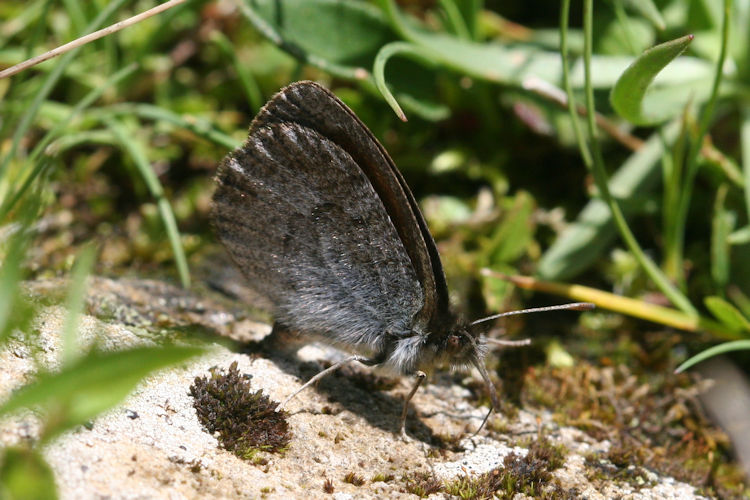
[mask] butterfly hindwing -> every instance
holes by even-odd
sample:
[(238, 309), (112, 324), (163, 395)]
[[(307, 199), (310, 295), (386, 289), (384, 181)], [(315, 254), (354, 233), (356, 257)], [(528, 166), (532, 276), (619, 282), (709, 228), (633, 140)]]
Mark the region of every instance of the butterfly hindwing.
[(368, 178), (344, 149), (315, 131), (296, 122), (255, 125), (245, 145), (224, 159), (217, 175), (218, 188), (214, 196), (213, 221), (218, 235), (255, 290), (273, 304), (275, 319), (289, 328), (325, 336), (331, 341), (360, 347), (367, 352), (378, 351), (386, 332), (399, 336), (408, 334), (415, 316), (423, 307), (424, 300), (419, 280), (395, 228)]

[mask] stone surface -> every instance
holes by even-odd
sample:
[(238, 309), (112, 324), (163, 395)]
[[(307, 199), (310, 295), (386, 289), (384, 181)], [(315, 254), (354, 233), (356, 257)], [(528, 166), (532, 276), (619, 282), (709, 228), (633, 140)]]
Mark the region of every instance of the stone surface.
[[(625, 482), (591, 483), (584, 456), (594, 450), (606, 450), (608, 443), (598, 442), (577, 429), (557, 427), (549, 415), (521, 411), (501, 434), (486, 431), (474, 438), (468, 437), (487, 411), (466, 401), (470, 391), (456, 384), (451, 374), (440, 374), (415, 395), (409, 421), (411, 442), (402, 442), (395, 433), (403, 396), (408, 392), (411, 381), (386, 382), (387, 390), (369, 390), (372, 378), (364, 367), (351, 367), (322, 381), (318, 388), (304, 391), (288, 405), (293, 440), (283, 455), (268, 455), (266, 465), (253, 465), (220, 448), (216, 439), (201, 428), (188, 392), (195, 377), (205, 375), (211, 366), (227, 367), (236, 360), (240, 372), (252, 375), (251, 384), (276, 400), (283, 400), (321, 367), (315, 357), (331, 355), (328, 349), (306, 348), (304, 360), (286, 358), (270, 359), (242, 353), (245, 340), (262, 338), (270, 327), (247, 319), (239, 309), (155, 282), (95, 279), (88, 300), (88, 311), (100, 316), (84, 315), (81, 325), (81, 343), (84, 348), (96, 342), (110, 350), (157, 342), (160, 334), (175, 336), (175, 331), (191, 331), (199, 326), (211, 348), (201, 359), (149, 376), (122, 404), (95, 419), (91, 429), (81, 427), (66, 433), (43, 450), (55, 473), (62, 499), (227, 498), (417, 498), (407, 491), (405, 479), (422, 471), (443, 480), (486, 472), (501, 465), (508, 452), (522, 457), (527, 451), (517, 443), (537, 436), (541, 427), (550, 441), (563, 444), (569, 451), (564, 465), (552, 474), (562, 488), (590, 499), (619, 498), (699, 498), (692, 486), (650, 473), (648, 483), (641, 487)], [(37, 364), (52, 368), (59, 364), (59, 334), (66, 313), (58, 306), (46, 306), (34, 327), (41, 350), (33, 352), (17, 337), (0, 352), (0, 401), (7, 399), (12, 390), (32, 380)], [(34, 441), (39, 431), (39, 417), (26, 410), (0, 422), (0, 446)], [(367, 480), (359, 488), (343, 481), (350, 471)], [(30, 293), (43, 293), (57, 283), (34, 283), (29, 286)], [(454, 445), (437, 448), (427, 443), (465, 436)], [(334, 484), (334, 495), (325, 494), (322, 486), (327, 478)], [(395, 477), (389, 482), (371, 480), (378, 474)]]

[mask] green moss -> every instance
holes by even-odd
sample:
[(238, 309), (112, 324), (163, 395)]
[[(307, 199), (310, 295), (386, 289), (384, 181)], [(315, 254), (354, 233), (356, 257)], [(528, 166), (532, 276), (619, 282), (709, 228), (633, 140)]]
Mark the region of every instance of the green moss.
[(571, 369), (543, 368), (530, 371), (526, 378), (523, 399), (527, 405), (547, 408), (555, 413), (555, 419), (560, 425), (575, 426), (599, 440), (609, 440), (612, 444), (607, 453), (591, 456), (587, 461), (589, 478), (625, 481), (638, 489), (650, 485), (648, 470), (694, 485), (704, 485), (706, 495), (727, 498), (745, 498), (744, 481), (739, 467), (732, 463), (729, 441), (725, 434), (708, 420), (704, 413), (696, 404), (697, 381), (688, 375), (654, 374), (633, 372), (628, 364), (602, 368), (581, 362)]
[(393, 481), (395, 478), (395, 476), (391, 474), (387, 474), (379, 473), (372, 477), (370, 481), (374, 483), (375, 482), (383, 482), (387, 483)]
[(405, 488), (407, 492), (418, 496), (424, 498), (432, 494), (440, 492), (444, 490), (444, 486), (442, 482), (433, 475), (431, 474), (421, 472), (407, 476), (403, 476), (402, 480), (405, 484)]
[(343, 481), (346, 483), (351, 484), (358, 487), (364, 485), (366, 480), (362, 477), (353, 472), (348, 472), (344, 477)]
[(263, 464), (268, 463), (262, 452), (284, 452), (288, 446), (291, 436), (286, 419), (287, 415), (285, 411), (276, 412), (278, 403), (271, 400), (259, 390), (252, 392), (248, 377), (239, 374), (236, 362), (232, 362), (227, 373), (217, 368), (210, 369), (210, 377), (197, 377), (190, 389), (190, 393), (194, 400), (193, 404), (202, 425), (206, 431), (217, 436), (222, 447), (255, 464)]
[(451, 495), (468, 500), (488, 499), (495, 497), (506, 499), (511, 499), (519, 492), (535, 498), (574, 498), (574, 493), (565, 490), (552, 477), (551, 472), (560, 467), (564, 464), (566, 452), (565, 448), (551, 443), (543, 436), (530, 444), (528, 453), (523, 457), (514, 453), (507, 454), (503, 462), (503, 466), (477, 476), (465, 476), (446, 483), (445, 492)]

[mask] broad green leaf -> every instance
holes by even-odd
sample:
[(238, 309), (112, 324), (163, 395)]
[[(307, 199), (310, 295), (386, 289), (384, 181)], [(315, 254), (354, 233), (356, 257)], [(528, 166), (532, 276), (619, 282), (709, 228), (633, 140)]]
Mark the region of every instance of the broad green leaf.
[(335, 64), (350, 67), (371, 67), (373, 57), (380, 47), (394, 39), (394, 35), (380, 11), (367, 3), (335, 0), (246, 0), (246, 4), (277, 32), (283, 41), (282, 49), (298, 50), (305, 54), (310, 54)]
[(7, 448), (0, 456), (0, 498), (8, 500), (50, 500), (58, 497), (53, 471), (38, 451), (32, 449), (14, 448)]
[[(396, 36), (378, 9), (366, 3), (340, 0), (246, 0), (239, 5), (243, 14), (266, 38), (299, 60), (327, 72), (336, 77), (360, 83), (364, 89), (378, 95), (369, 70), (372, 66), (378, 50), (384, 45), (395, 40)], [(448, 114), (448, 109), (437, 102), (434, 76), (419, 65), (408, 63), (399, 66), (388, 81), (401, 102), (411, 111), (426, 119), (434, 121), (445, 118)]]
[(721, 344), (708, 349), (689, 359), (680, 365), (675, 371), (676, 373), (680, 373), (701, 362), (711, 357), (730, 352), (740, 350), (750, 350), (750, 340), (738, 340)]
[(92, 351), (56, 373), (41, 373), (36, 381), (16, 391), (0, 408), (0, 417), (22, 408), (32, 407), (41, 409), (50, 420), (46, 438), (89, 420), (119, 403), (132, 391), (139, 382), (152, 372), (186, 360), (203, 352), (201, 348), (193, 347), (169, 346), (165, 347), (140, 347), (124, 351), (108, 352)]
[[(419, 48), (420, 57), (430, 59), (437, 64), (461, 74), (495, 83), (520, 87), (531, 77), (539, 78), (557, 86), (562, 85), (562, 67), (558, 51), (542, 50), (537, 45), (527, 44), (504, 45), (497, 43), (477, 43), (442, 33), (432, 32), (423, 27), (415, 20), (401, 13), (392, 0), (378, 0), (378, 3), (386, 14), (393, 28), (401, 37)], [(668, 67), (659, 77), (658, 83), (668, 89), (689, 87), (690, 92), (703, 96), (709, 94), (713, 68), (705, 61), (694, 58), (682, 58), (676, 65)], [(592, 85), (597, 89), (610, 89), (633, 61), (633, 57), (621, 56), (592, 56)], [(582, 88), (584, 79), (583, 63), (579, 61), (571, 68), (571, 81), (576, 88)], [(662, 106), (658, 100), (655, 105)]]
[(647, 125), (662, 122), (677, 115), (685, 106), (677, 107), (670, 112), (658, 114), (644, 105), (646, 92), (656, 76), (666, 65), (684, 52), (693, 39), (693, 35), (689, 35), (658, 45), (647, 50), (640, 56), (624, 71), (613, 88), (610, 95), (610, 102), (617, 113), (630, 122), (639, 125)]
[(490, 240), (482, 248), (484, 267), (496, 268), (499, 263), (511, 263), (523, 255), (532, 239), (534, 231), (534, 225), (530, 222), (535, 206), (535, 200), (528, 194), (521, 190), (512, 200), (512, 205), (505, 208), (501, 222), (494, 232)]
[(731, 304), (722, 298), (717, 296), (709, 296), (704, 299), (704, 303), (711, 313), (723, 324), (735, 331), (743, 331), (750, 334), (750, 321), (742, 315), (742, 313)]
[[(564, 281), (571, 278), (592, 264), (597, 257), (609, 246), (616, 234), (609, 209), (601, 199), (593, 199), (585, 207), (571, 226), (564, 231), (542, 257), (537, 270), (538, 276), (546, 280)], [(653, 134), (639, 151), (632, 154), (611, 178), (609, 188), (613, 195), (621, 199), (628, 199), (637, 194), (644, 195), (652, 190), (660, 178), (660, 162), (665, 146), (669, 147), (675, 141), (680, 129), (680, 122), (673, 122), (666, 127), (661, 134)]]

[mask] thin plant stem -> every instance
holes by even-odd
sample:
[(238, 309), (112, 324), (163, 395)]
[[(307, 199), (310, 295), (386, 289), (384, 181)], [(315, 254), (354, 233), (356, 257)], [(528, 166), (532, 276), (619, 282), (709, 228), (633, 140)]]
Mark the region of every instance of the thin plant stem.
[(654, 283), (677, 308), (692, 316), (698, 316), (698, 312), (689, 301), (666, 277), (651, 259), (646, 256), (631, 231), (619, 206), (609, 191), (603, 157), (596, 133), (595, 112), (591, 70), (593, 19), (593, 0), (585, 0), (583, 13), (584, 17), (584, 55), (585, 91), (587, 114), (587, 127), (589, 135), (593, 162), (591, 170), (602, 200), (606, 202), (609, 207), (616, 226), (624, 242), (635, 258)]
[(723, 74), (723, 69), (727, 53), (729, 34), (729, 16), (732, 4), (731, 0), (724, 0), (721, 33), (721, 45), (720, 52), (716, 67), (711, 94), (705, 106), (698, 125), (698, 132), (690, 144), (681, 195), (677, 207), (674, 223), (675, 234), (672, 249), (672, 254), (666, 259), (676, 265), (683, 261), (685, 231), (687, 223), (687, 216), (691, 199), (693, 186), (698, 168), (698, 162), (703, 142), (713, 117), (714, 111)]
[(76, 39), (63, 45), (6, 69), (0, 72), (0, 79), (11, 76), (45, 61), (63, 54), (72, 50), (126, 28), (178, 5), (183, 3), (188, 0), (170, 0), (166, 2), (132, 17)]
[(570, 0), (564, 0), (561, 7), (560, 26), (560, 50), (562, 61), (562, 67), (563, 85), (567, 98), (567, 106), (580, 152), (584, 163), (590, 171), (593, 163), (589, 148), (584, 137), (577, 111), (577, 107), (570, 80), (569, 67), (568, 32), (569, 18)]

